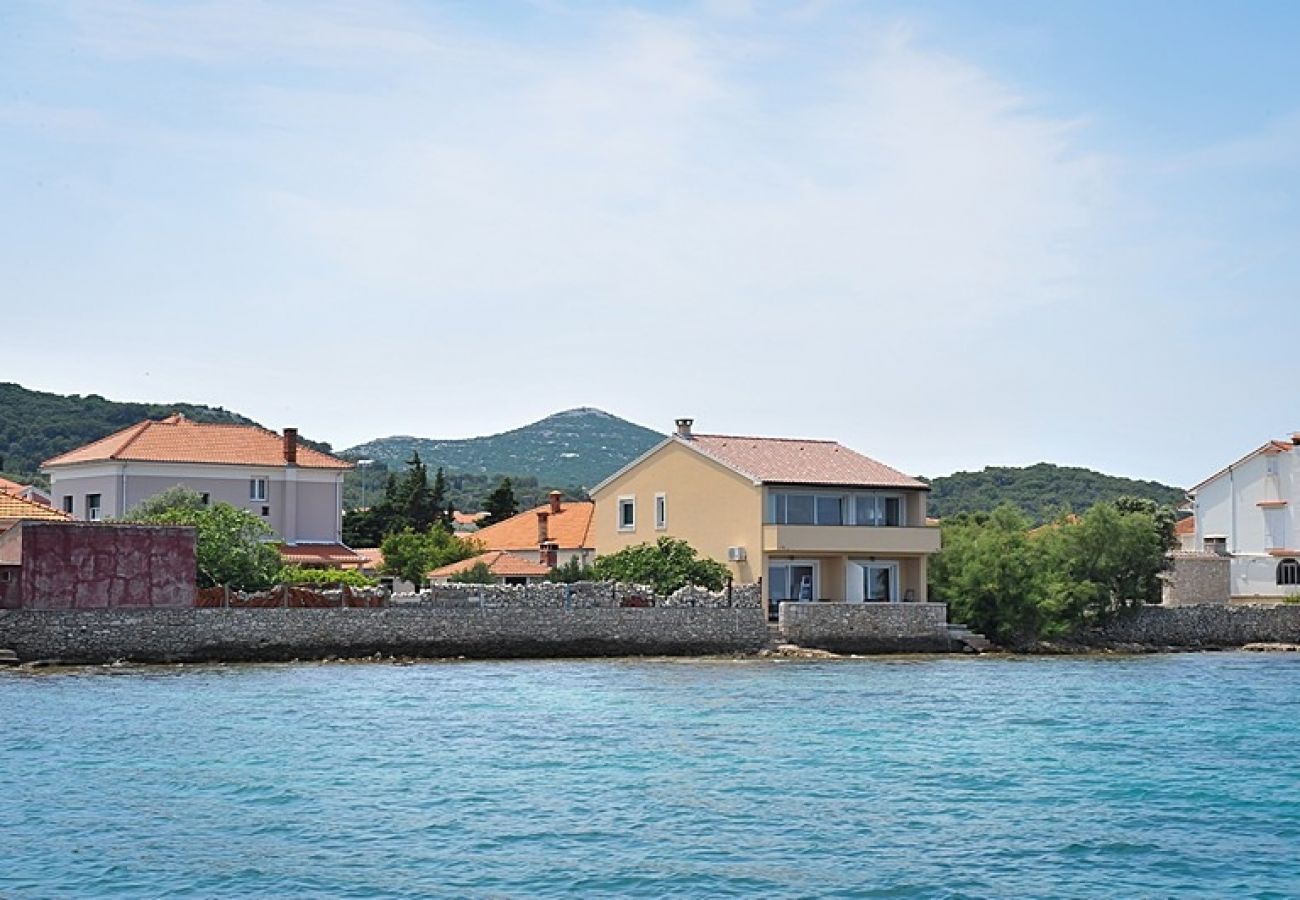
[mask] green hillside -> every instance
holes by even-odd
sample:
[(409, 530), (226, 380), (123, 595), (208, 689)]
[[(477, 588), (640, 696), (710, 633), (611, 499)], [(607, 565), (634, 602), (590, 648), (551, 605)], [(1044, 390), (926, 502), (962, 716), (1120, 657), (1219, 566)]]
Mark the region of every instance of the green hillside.
[(148, 418), (162, 418), (178, 411), (194, 421), (251, 424), (251, 420), (225, 409), (187, 403), (161, 404), (111, 401), (97, 395), (61, 395), (30, 390), (14, 383), (0, 383), (0, 470), (17, 480), (28, 481), (36, 478), (39, 465), (46, 459), (78, 447)]
[(349, 459), (370, 458), (392, 470), (397, 469), (417, 451), (431, 472), (442, 466), (450, 476), (456, 474), (491, 478), (498, 475), (529, 476), (541, 484), (561, 487), (590, 488), (662, 440), (660, 434), (597, 409), (579, 408), (560, 412), (520, 428), (490, 436), (453, 440), (395, 436), (375, 440), (345, 450)]
[(1107, 475), (1084, 468), (1055, 466), (1046, 462), (1027, 467), (990, 467), (978, 472), (961, 472), (928, 480), (932, 487), (929, 505), (930, 515), (942, 518), (960, 513), (989, 512), (1006, 501), (1016, 505), (1037, 523), (1047, 521), (1066, 510), (1082, 513), (1097, 502), (1114, 500), (1126, 496), (1151, 499), (1162, 505), (1179, 505), (1185, 498), (1185, 490), (1152, 481), (1142, 481)]

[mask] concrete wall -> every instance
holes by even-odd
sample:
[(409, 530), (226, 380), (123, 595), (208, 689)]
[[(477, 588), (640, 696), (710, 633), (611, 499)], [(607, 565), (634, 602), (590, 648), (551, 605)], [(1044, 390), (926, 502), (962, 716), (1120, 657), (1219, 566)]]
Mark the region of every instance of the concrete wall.
[(942, 603), (870, 603), (854, 604), (794, 603), (780, 603), (780, 628), (784, 639), (800, 646), (847, 653), (914, 652), (941, 652), (955, 649), (947, 630), (947, 606)]
[(1093, 636), (1100, 642), (1132, 643), (1158, 647), (1199, 648), (1230, 648), (1249, 643), (1300, 643), (1300, 604), (1269, 607), (1231, 606), (1142, 607), (1131, 611)]
[(8, 608), (35, 609), (73, 609), (123, 607), (193, 607), (196, 590), (195, 534), (193, 528), (169, 526), (135, 526), (26, 522), (4, 535), (3, 542), (9, 549), (18, 544), (21, 561), (16, 596), (11, 586), (3, 601)]
[(122, 660), (147, 662), (264, 661), (381, 655), (492, 658), (707, 654), (750, 652), (763, 648), (768, 639), (767, 625), (759, 610), (686, 609), (448, 610), (417, 608), (378, 609), (249, 609), (0, 611), (0, 647), (14, 650), (22, 661), (46, 659), (72, 663), (101, 663)]

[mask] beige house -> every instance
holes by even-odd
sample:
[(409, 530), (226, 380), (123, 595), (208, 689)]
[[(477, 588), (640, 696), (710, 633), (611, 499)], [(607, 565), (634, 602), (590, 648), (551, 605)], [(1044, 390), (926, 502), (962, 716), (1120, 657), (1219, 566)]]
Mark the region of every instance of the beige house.
[(927, 558), (940, 548), (940, 531), (925, 520), (928, 485), (834, 442), (695, 434), (690, 419), (679, 419), (676, 433), (592, 490), (595, 509), (592, 530), (598, 553), (607, 554), (666, 535), (687, 541), (703, 555), (727, 563), (737, 582), (763, 582), (763, 595), (773, 614), (781, 601), (889, 602), (924, 601), (927, 597)]

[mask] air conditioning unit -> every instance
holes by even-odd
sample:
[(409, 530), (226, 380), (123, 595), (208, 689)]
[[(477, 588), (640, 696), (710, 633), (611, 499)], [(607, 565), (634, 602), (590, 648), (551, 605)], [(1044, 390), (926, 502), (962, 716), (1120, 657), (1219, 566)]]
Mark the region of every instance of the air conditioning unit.
[(727, 557), (729, 562), (742, 562), (747, 559), (746, 548), (739, 546), (729, 547), (727, 551)]

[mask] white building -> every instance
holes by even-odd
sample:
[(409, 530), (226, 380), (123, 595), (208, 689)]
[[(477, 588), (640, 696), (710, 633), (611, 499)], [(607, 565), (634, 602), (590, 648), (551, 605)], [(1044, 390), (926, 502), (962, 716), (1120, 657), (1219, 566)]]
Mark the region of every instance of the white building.
[(1277, 599), (1300, 594), (1300, 432), (1285, 441), (1270, 441), (1191, 489), (1195, 511), (1195, 535), (1192, 549), (1224, 553), (1231, 558), (1232, 599)]

